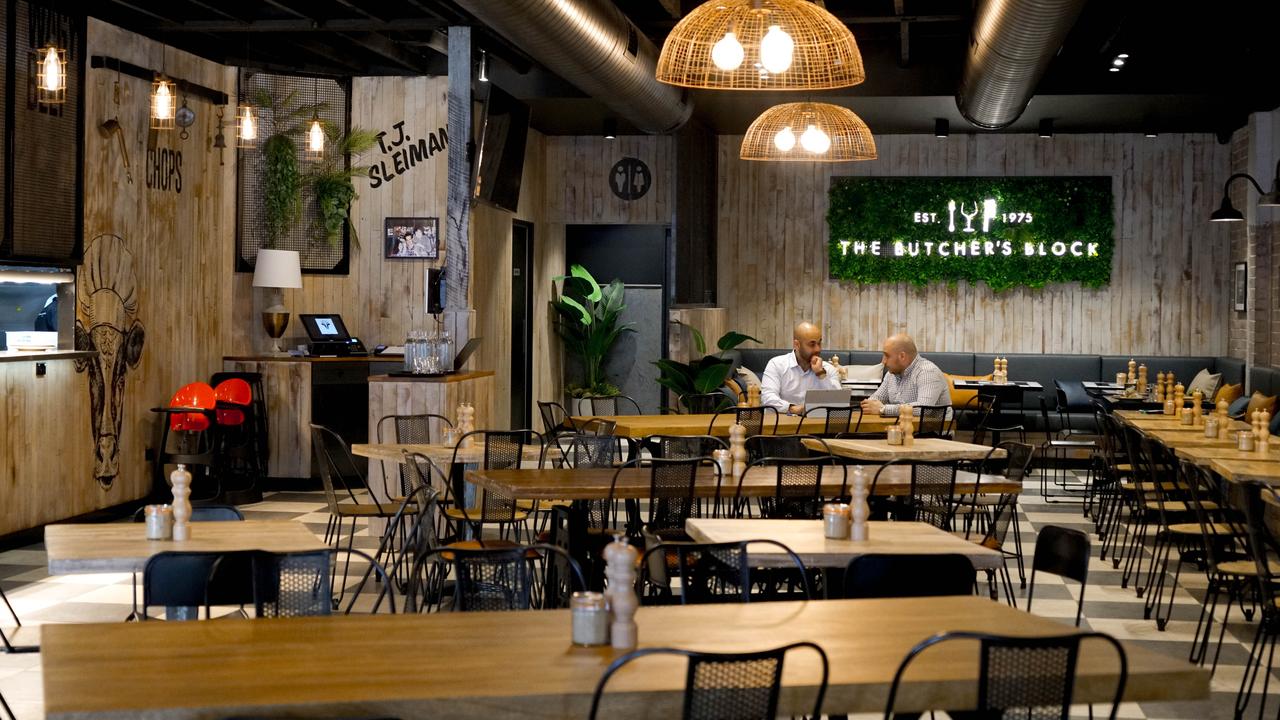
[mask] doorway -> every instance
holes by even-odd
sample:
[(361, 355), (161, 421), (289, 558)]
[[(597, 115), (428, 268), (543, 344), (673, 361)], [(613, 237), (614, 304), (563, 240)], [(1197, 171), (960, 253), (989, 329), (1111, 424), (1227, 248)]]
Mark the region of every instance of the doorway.
[(512, 226), (511, 294), (512, 301), (511, 346), (511, 406), (510, 427), (514, 429), (532, 427), (532, 346), (533, 334), (532, 321), (533, 289), (532, 285), (534, 228), (533, 223), (513, 219)]

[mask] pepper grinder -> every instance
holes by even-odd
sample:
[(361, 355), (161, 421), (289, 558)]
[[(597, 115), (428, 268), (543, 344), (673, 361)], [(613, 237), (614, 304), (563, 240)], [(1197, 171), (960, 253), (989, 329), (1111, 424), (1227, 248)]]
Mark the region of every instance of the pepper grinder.
[(187, 470), (184, 464), (178, 464), (170, 476), (173, 497), (172, 506), (172, 513), (174, 521), (172, 536), (174, 541), (185, 541), (190, 539), (190, 521), (192, 510), (189, 500), (192, 476)]
[(899, 407), (899, 423), (902, 428), (902, 439), (904, 447), (913, 445), (914, 437), (914, 412), (912, 406), (908, 404), (901, 404)]
[(1131, 358), (1127, 364), (1127, 369), (1126, 384), (1136, 384), (1137, 380), (1137, 364), (1135, 360)]
[(1219, 422), (1219, 439), (1226, 440), (1230, 440), (1230, 428), (1231, 422), (1228, 416), (1229, 403), (1224, 399), (1219, 399), (1216, 405), (1216, 415)]
[(638, 630), (634, 617), (640, 602), (635, 592), (635, 579), (638, 551), (627, 542), (625, 534), (617, 533), (613, 541), (607, 545), (604, 551), (608, 584), (605, 594), (613, 617), (611, 628), (611, 642), (613, 649), (628, 650), (636, 647)]
[(739, 482), (745, 473), (748, 462), (748, 454), (745, 448), (746, 431), (744, 426), (740, 424), (734, 424), (729, 428), (730, 446), (729, 450), (732, 463), (732, 478), (735, 483)]
[(1200, 427), (1203, 423), (1203, 410), (1202, 406), (1203, 396), (1201, 390), (1197, 390), (1192, 393), (1192, 404), (1194, 423), (1195, 427)]

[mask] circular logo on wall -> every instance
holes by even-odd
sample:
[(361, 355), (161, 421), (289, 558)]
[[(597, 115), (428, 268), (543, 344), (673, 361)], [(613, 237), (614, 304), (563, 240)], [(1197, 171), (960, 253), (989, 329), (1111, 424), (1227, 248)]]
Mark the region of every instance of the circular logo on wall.
[(612, 191), (617, 197), (628, 201), (640, 199), (649, 191), (652, 181), (652, 175), (647, 165), (639, 159), (631, 157), (624, 157), (615, 164), (611, 171), (609, 180)]

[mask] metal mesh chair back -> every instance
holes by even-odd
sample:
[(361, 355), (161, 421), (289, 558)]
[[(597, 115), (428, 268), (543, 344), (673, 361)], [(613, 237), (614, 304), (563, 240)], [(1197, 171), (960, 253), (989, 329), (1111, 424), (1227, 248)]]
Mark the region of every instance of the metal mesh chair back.
[(852, 404), (848, 406), (815, 408), (803, 414), (806, 419), (812, 417), (816, 418), (821, 417), (824, 422), (824, 429), (819, 435), (824, 438), (833, 438), (842, 433), (857, 432), (862, 420), (861, 406)]
[(490, 470), (518, 468), (522, 459), (525, 434), (518, 432), (506, 432), (488, 431), (483, 434), (485, 448), (484, 459), (484, 469)]
[(1244, 515), (1228, 491), (1230, 484), (1224, 481), (1220, 483), (1215, 473), (1184, 460), (1181, 465), (1183, 480), (1188, 489), (1187, 493), (1202, 533), (1206, 559), (1211, 570), (1215, 571), (1220, 563), (1252, 557), (1247, 545), (1248, 533)]
[(950, 531), (955, 510), (955, 485), (957, 466), (955, 462), (943, 462), (941, 463), (913, 463), (912, 468), (910, 499), (910, 507), (915, 520), (928, 523), (938, 528)]
[(714, 392), (701, 394), (691, 393), (680, 396), (679, 404), (692, 414), (713, 414), (731, 407), (734, 403), (732, 398), (722, 392)]
[(979, 645), (978, 707), (975, 716), (1037, 720), (1066, 720), (1070, 710), (1081, 641), (1106, 642), (1116, 651), (1119, 667), (1118, 678), (1108, 717), (1113, 717), (1127, 682), (1127, 657), (1121, 644), (1110, 636), (1098, 632), (1034, 638), (1001, 636), (969, 632), (949, 632), (936, 635), (916, 645), (899, 665), (890, 688), (885, 714), (885, 719), (893, 716), (898, 691), (906, 671), (913, 661), (930, 648), (946, 643), (977, 641)]
[(290, 617), (327, 615), (331, 613), (333, 601), (331, 594), (330, 575), (331, 553), (327, 550), (310, 552), (280, 553), (259, 552), (254, 556), (255, 602), (258, 617)]
[(694, 488), (699, 467), (710, 458), (669, 459), (655, 458), (650, 461), (650, 496), (648, 529), (661, 537), (683, 537), (686, 520), (694, 515), (697, 507), (694, 496)]
[(713, 434), (717, 422), (722, 415), (733, 415), (735, 424), (742, 425), (746, 431), (746, 437), (758, 436), (765, 434), (772, 434), (776, 431), (778, 422), (778, 414), (775, 408), (765, 406), (759, 407), (736, 407), (716, 412), (708, 428), (708, 435)]
[(808, 438), (817, 439), (817, 435), (805, 434), (791, 434), (789, 435), (762, 435), (750, 436), (745, 439), (745, 447), (751, 460), (755, 460), (766, 457), (775, 458), (807, 458), (813, 453), (803, 444), (803, 440)]
[[(750, 540), (730, 543), (660, 543), (649, 548), (641, 558), (640, 588), (646, 603), (674, 601), (672, 578), (680, 578), (680, 604), (697, 604), (754, 601), (776, 599), (811, 599), (807, 570), (802, 560), (784, 544), (771, 540)], [(761, 551), (762, 546), (771, 546), (787, 554), (792, 564), (791, 568), (755, 569), (749, 561), (749, 550)]]
[[(230, 553), (191, 551), (164, 551), (151, 556), (144, 565), (142, 581), (142, 603), (139, 619), (149, 620), (148, 608), (157, 606), (197, 608), (201, 606), (250, 604), (254, 600), (252, 574), (252, 551)], [(215, 566), (223, 566), (224, 572), (214, 574)]]
[(853, 559), (846, 567), (844, 581), (844, 598), (930, 597), (973, 594), (976, 575), (973, 565), (966, 556), (955, 554), (866, 554)]
[(952, 409), (951, 405), (939, 405), (935, 406), (921, 405), (914, 408), (919, 411), (917, 427), (915, 433), (915, 437), (947, 437), (951, 436)]
[(454, 575), (454, 609), (460, 611), (497, 611), (530, 609), (532, 584), (532, 579), (527, 557), (523, 548), (510, 549), (452, 550)]
[(320, 474), (327, 505), (331, 513), (337, 514), (339, 502), (360, 503), (350, 486), (356, 484), (363, 488), (365, 484), (363, 475), (355, 463), (344, 440), (332, 430), (323, 426), (312, 424), (311, 428), (314, 458)]
[[(380, 418), (377, 424), (377, 437), (379, 443), (392, 442), (399, 444), (430, 444), (432, 436), (431, 427), (434, 422), (439, 429), (453, 428), (452, 422), (442, 415), (427, 413), (428, 414), (390, 415)], [(408, 495), (414, 486), (405, 464), (401, 464), (398, 469), (400, 480), (400, 497)]]
[(555, 439), (560, 450), (564, 466), (570, 468), (592, 468), (613, 467), (616, 463), (618, 455), (618, 438), (606, 435), (602, 436), (581, 434), (565, 434)]
[(605, 687), (612, 675), (624, 666), (638, 658), (660, 654), (685, 656), (688, 660), (682, 716), (685, 720), (774, 720), (777, 715), (784, 659), (788, 651), (799, 648), (809, 648), (819, 655), (822, 671), (812, 715), (819, 717), (827, 686), (829, 669), (827, 656), (818, 645), (810, 642), (801, 642), (778, 648), (748, 653), (706, 653), (670, 648), (645, 648), (631, 652), (613, 661), (603, 674), (596, 688), (589, 717), (593, 720), (600, 714), (600, 706)]
[(668, 459), (684, 459), (710, 456), (712, 451), (718, 449), (728, 449), (727, 443), (721, 439), (708, 435), (681, 436), (677, 435), (652, 435), (644, 438), (644, 443), (650, 450), (653, 457)]
[(562, 432), (575, 430), (571, 417), (565, 408), (559, 403), (552, 401), (537, 401), (539, 411), (544, 427), (544, 433), (551, 437)]
[[(760, 499), (761, 516), (770, 519), (821, 519), (821, 490), (824, 472), (842, 472), (846, 466), (836, 464), (833, 457), (819, 457), (799, 459), (777, 458), (765, 458), (752, 462), (749, 467), (769, 467), (775, 470), (775, 495)], [(844, 496), (846, 488), (843, 482), (839, 496)], [(741, 485), (736, 496), (741, 497)]]
[(624, 395), (615, 395), (613, 396), (593, 396), (582, 398), (589, 402), (592, 414), (597, 416), (638, 415), (643, 414), (637, 402), (631, 397)]

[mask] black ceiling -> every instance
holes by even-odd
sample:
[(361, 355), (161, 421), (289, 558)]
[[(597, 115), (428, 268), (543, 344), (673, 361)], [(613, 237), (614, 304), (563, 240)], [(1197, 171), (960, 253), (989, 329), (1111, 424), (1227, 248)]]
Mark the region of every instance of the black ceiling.
[[(1280, 3), (1269, 0), (1226, 0), (1196, 5), (1148, 0), (1095, 0), (1089, 2), (1042, 81), (1028, 110), (1010, 131), (1031, 132), (1042, 117), (1052, 117), (1059, 132), (1207, 131), (1225, 133), (1243, 124), (1248, 113), (1280, 106), (1280, 84), (1264, 79), (1280, 58), (1280, 46), (1271, 35), (1280, 24)], [(445, 75), (445, 31), (450, 24), (474, 24), (469, 16), (448, 0), (99, 0), (91, 15), (221, 63), (326, 75)], [(976, 132), (960, 118), (952, 98), (960, 77), (973, 16), (973, 0), (827, 0), (825, 7), (850, 25), (862, 51), (868, 79), (861, 86), (820, 95), (855, 109), (877, 133), (932, 132), (935, 117), (949, 118), (952, 132)], [(549, 134), (593, 134), (611, 113), (492, 32), (479, 26), (473, 44), (489, 52), (493, 81), (532, 105), (534, 126)], [(760, 110), (795, 95), (694, 91), (695, 116), (719, 133), (741, 133)], [(614, 0), (631, 19), (659, 45), (678, 18), (668, 8), (687, 9), (699, 3), (689, 0)], [(1109, 72), (1112, 59), (1121, 51), (1130, 55), (1122, 72)]]

